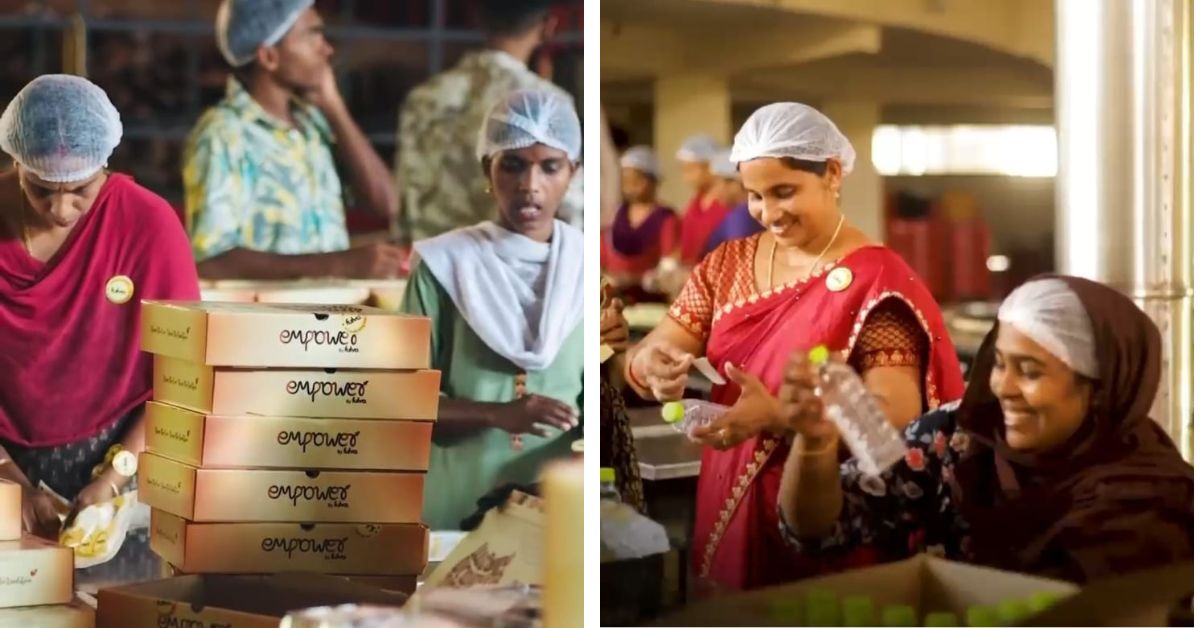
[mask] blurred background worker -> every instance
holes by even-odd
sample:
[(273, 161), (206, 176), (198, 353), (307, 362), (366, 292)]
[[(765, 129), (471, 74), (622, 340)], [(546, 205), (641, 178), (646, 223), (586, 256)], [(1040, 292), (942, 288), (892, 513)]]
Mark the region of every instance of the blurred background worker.
[(676, 254), (680, 232), (680, 221), (673, 209), (662, 204), (658, 197), (658, 185), (661, 172), (658, 160), (649, 146), (634, 146), (621, 157), (621, 185), (624, 201), (618, 208), (611, 225), (603, 230), (601, 244), (601, 267), (628, 303), (656, 298), (642, 288), (643, 282), (657, 267), (661, 259)]
[[(557, 0), (483, 0), (477, 4), (486, 42), (484, 49), (465, 54), (457, 65), (414, 89), (404, 103), (400, 117), (395, 177), (404, 191), (400, 232), (406, 240), (417, 241), (492, 218), (493, 212), (488, 183), (474, 154), (474, 139), (488, 109), (507, 94), (518, 89), (548, 90), (569, 99), (571, 95), (527, 67), (536, 50), (550, 41), (559, 23), (552, 10)], [(581, 228), (583, 196), (581, 171), (572, 181), (558, 217)]]
[(680, 261), (686, 266), (694, 266), (702, 259), (706, 243), (730, 209), (722, 199), (722, 191), (711, 169), (711, 162), (721, 148), (712, 137), (706, 134), (697, 134), (686, 139), (676, 153), (676, 159), (680, 162), (683, 176), (693, 195), (684, 212), (680, 251)]
[(228, 80), (226, 98), (203, 115), (189, 139), (184, 164), (188, 225), (200, 273), (205, 278), (246, 278), (283, 279), (310, 276), (391, 277), (397, 275), (405, 258), (401, 248), (380, 244), (349, 251), (341, 181), (334, 160), (334, 151), (349, 175), (355, 198), (378, 214), (394, 216), (397, 203), (388, 170), (352, 118), (339, 92), (330, 61), (334, 51), (324, 36), (324, 23), (309, 0), (225, 0), (219, 9), (216, 26), (218, 48), (234, 71)]
[(763, 226), (753, 218), (749, 211), (747, 192), (743, 186), (737, 165), (731, 162), (731, 149), (723, 149), (714, 156), (710, 165), (710, 169), (717, 180), (715, 184), (719, 200), (730, 208), (725, 217), (711, 234), (704, 250), (704, 256), (711, 252), (722, 243), (755, 234), (763, 230)]

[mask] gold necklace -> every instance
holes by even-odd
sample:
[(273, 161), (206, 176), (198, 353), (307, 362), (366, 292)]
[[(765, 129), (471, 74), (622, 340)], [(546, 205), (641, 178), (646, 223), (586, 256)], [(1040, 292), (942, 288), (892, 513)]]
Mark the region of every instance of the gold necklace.
[[(843, 213), (839, 219), (838, 224), (832, 237), (814, 261), (809, 270), (806, 279), (812, 277), (818, 265), (824, 256), (829, 250), (837, 239), (844, 224), (845, 217)], [(768, 278), (767, 276), (768, 291), (774, 288), (773, 275), (775, 258), (778, 244), (777, 240), (772, 238), (772, 247), (769, 255)]]

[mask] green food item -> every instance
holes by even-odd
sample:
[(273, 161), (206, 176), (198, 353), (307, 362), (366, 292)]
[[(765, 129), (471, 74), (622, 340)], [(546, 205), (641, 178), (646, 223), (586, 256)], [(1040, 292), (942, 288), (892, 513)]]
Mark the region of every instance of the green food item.
[(681, 421), (686, 416), (686, 411), (682, 403), (677, 401), (673, 401), (664, 404), (661, 411), (661, 416), (664, 421), (672, 424)]
[(904, 605), (888, 605), (883, 608), (882, 613), (882, 625), (888, 627), (914, 627), (918, 625), (915, 612), (912, 606)]
[(852, 595), (845, 597), (842, 601), (842, 608), (843, 626), (857, 627), (862, 626), (876, 626), (873, 600), (866, 595)]
[(600, 470), (600, 482), (605, 483), (611, 483), (615, 482), (615, 470), (612, 468), (602, 467)]
[(795, 626), (802, 625), (804, 620), (804, 604), (800, 599), (781, 599), (772, 601), (769, 613), (772, 623), (783, 626)]
[(971, 628), (976, 628), (995, 627), (1001, 625), (998, 615), (993, 608), (986, 606), (972, 606), (967, 609), (967, 626)]
[(953, 613), (947, 612), (932, 612), (927, 614), (924, 625), (928, 627), (947, 628), (960, 626), (957, 616)]
[(823, 345), (818, 345), (810, 350), (808, 354), (808, 358), (810, 362), (816, 365), (822, 365), (827, 363), (830, 357), (830, 353), (827, 347)]
[(1049, 608), (1057, 603), (1061, 599), (1061, 594), (1050, 592), (1039, 592), (1032, 595), (1029, 600), (1029, 606), (1032, 613), (1039, 613)]
[(805, 607), (805, 626), (840, 626), (840, 621), (838, 599), (833, 592), (822, 588), (811, 588), (806, 592)]
[(1008, 626), (1014, 625), (1022, 621), (1032, 614), (1029, 604), (1023, 600), (1012, 600), (1001, 603), (996, 610), (1002, 624)]

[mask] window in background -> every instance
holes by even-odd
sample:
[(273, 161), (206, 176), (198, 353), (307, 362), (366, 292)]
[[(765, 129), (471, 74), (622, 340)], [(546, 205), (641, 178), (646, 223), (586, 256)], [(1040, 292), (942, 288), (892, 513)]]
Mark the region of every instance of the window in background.
[(872, 145), (872, 161), (878, 172), (883, 176), (964, 175), (996, 175), (1020, 177), (1054, 177), (1057, 173), (1057, 141), (1055, 127), (1048, 125), (965, 125), (943, 126), (885, 126), (875, 128)]

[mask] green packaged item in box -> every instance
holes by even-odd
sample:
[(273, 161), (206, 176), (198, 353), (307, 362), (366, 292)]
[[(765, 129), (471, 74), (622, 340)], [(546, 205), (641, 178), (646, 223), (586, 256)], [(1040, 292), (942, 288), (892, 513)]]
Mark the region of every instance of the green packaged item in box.
[(957, 616), (953, 613), (947, 612), (931, 612), (926, 615), (924, 626), (935, 628), (947, 628), (960, 626)]
[(805, 626), (840, 626), (839, 602), (835, 594), (829, 590), (815, 587), (807, 590), (805, 602)]
[(970, 628), (983, 628), (996, 627), (1001, 625), (997, 613), (993, 608), (986, 606), (972, 606), (967, 609), (967, 626)]
[(783, 626), (795, 626), (802, 625), (804, 621), (804, 605), (801, 600), (792, 598), (782, 599), (772, 601), (769, 612), (772, 623)]
[(1032, 614), (1029, 604), (1023, 600), (1011, 600), (999, 604), (996, 609), (999, 619), (1002, 625), (1011, 626), (1021, 622)]
[(843, 626), (851, 627), (872, 626), (876, 625), (873, 600), (866, 595), (852, 595), (842, 599), (842, 610)]
[(884, 607), (881, 614), (882, 620), (882, 625), (888, 627), (917, 627), (916, 613), (912, 607), (907, 605), (889, 605)]
[(1029, 607), (1032, 613), (1039, 613), (1049, 608), (1057, 603), (1060, 599), (1060, 594), (1049, 592), (1039, 592), (1032, 595), (1029, 600)]

